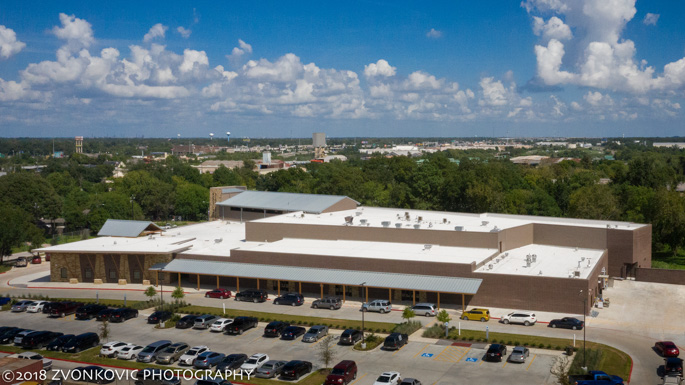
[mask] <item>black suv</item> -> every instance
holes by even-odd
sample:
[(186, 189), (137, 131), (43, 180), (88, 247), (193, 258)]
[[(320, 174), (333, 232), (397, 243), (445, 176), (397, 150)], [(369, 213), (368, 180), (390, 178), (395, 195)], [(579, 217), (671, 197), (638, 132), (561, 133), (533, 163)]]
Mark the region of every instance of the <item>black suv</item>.
[(43, 305), (42, 312), (44, 314), (50, 314), (50, 313), (52, 309), (60, 304), (60, 302), (48, 302)]
[(89, 333), (84, 333), (74, 337), (67, 343), (62, 347), (62, 351), (66, 353), (77, 353), (83, 350), (88, 349), (94, 347), (98, 345), (100, 341), (98, 336), (96, 333), (88, 332)]
[(234, 370), (240, 368), (241, 366), (249, 357), (245, 354), (229, 354), (222, 359), (216, 367), (217, 371), (221, 371), (222, 372), (228, 370)]
[(408, 343), (408, 335), (400, 333), (392, 333), (388, 336), (387, 336), (384, 342), (383, 348), (387, 350), (397, 350), (404, 346), (404, 345)]
[(102, 321), (109, 320), (111, 316), (117, 309), (113, 308), (107, 308), (102, 310), (96, 314), (96, 320), (98, 321)]
[(32, 348), (39, 349), (47, 345), (57, 338), (63, 335), (63, 333), (47, 331), (40, 331), (29, 334), (22, 339), (22, 347), (26, 349)]
[(175, 327), (179, 329), (183, 329), (192, 328), (194, 325), (197, 316), (193, 315), (187, 315), (183, 317), (176, 323)]
[(87, 304), (89, 305), (82, 306), (77, 309), (75, 317), (80, 320), (89, 320), (97, 316), (103, 310), (107, 309), (107, 306), (96, 304)]
[(276, 298), (273, 302), (276, 305), (283, 305), (300, 306), (304, 304), (304, 296), (299, 293), (288, 293), (284, 295)]
[(489, 348), (486, 353), (485, 357), (487, 361), (492, 361), (501, 362), (503, 358), (507, 353), (507, 349), (505, 345), (497, 344), (491, 344)]
[(245, 290), (235, 294), (234, 300), (239, 301), (250, 301), (255, 303), (260, 302), (265, 302), (268, 298), (268, 293), (264, 290), (257, 290), (251, 289), (249, 290)]
[(63, 347), (66, 344), (73, 338), (76, 336), (72, 334), (66, 334), (68, 335), (63, 335), (57, 338), (48, 344), (45, 349), (49, 351), (60, 351)]
[(150, 315), (147, 320), (148, 325), (149, 324), (157, 324), (161, 322), (164, 322), (168, 320), (172, 317), (172, 313), (168, 311), (156, 311)]
[(6, 344), (13, 343), (15, 336), (23, 331), (27, 330), (25, 329), (15, 327), (11, 327), (3, 332), (0, 336), (0, 344)]
[(250, 329), (256, 327), (258, 323), (258, 319), (254, 317), (239, 316), (235, 318), (233, 322), (225, 327), (224, 330), (226, 334), (241, 334), (245, 331)]
[(288, 380), (298, 380), (303, 375), (311, 372), (312, 368), (312, 363), (307, 361), (293, 360), (284, 365), (283, 369), (281, 373), (281, 378)]
[(138, 310), (130, 308), (119, 308), (113, 312), (110, 316), (110, 322), (123, 322), (129, 319), (138, 317)]
[(352, 329), (347, 329), (341, 335), (339, 340), (339, 344), (344, 345), (353, 345), (357, 342), (362, 340), (363, 336), (362, 332), (360, 330)]
[(282, 334), (284, 330), (290, 326), (290, 324), (285, 322), (279, 321), (270, 322), (265, 328), (264, 333), (264, 337), (278, 337)]

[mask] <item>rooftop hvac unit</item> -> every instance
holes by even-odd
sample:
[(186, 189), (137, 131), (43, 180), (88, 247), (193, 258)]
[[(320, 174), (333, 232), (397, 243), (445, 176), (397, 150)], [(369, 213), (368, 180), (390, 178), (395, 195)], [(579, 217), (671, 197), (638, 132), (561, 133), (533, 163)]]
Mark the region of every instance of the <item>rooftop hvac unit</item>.
[(455, 226), (455, 231), (463, 231), (464, 227), (463, 229), (463, 226)]
[(113, 242), (114, 245), (117, 245), (117, 241), (115, 239)]
[(433, 247), (432, 246), (431, 244), (427, 244), (425, 245), (424, 246), (424, 250), (429, 250)]
[(537, 255), (536, 254), (532, 254), (532, 262), (535, 263), (537, 259)]
[(420, 229), (421, 225), (419, 224), (414, 224), (414, 229)]
[(499, 228), (496, 226), (489, 232), (499, 232)]
[(214, 242), (217, 243), (217, 244), (222, 242), (223, 240), (223, 238), (217, 238), (219, 239), (214, 239)]
[(607, 228), (611, 228), (611, 225), (609, 224), (607, 224)]
[(365, 219), (360, 219), (360, 221), (361, 225), (365, 225), (367, 222), (367, 220)]
[(509, 255), (508, 251), (507, 253), (506, 251), (503, 256), (504, 257), (508, 257)]
[(539, 275), (543, 275), (543, 273), (541, 269), (538, 274)]
[(443, 224), (447, 223), (448, 222), (447, 218), (443, 218)]
[(587, 266), (590, 267), (591, 265), (591, 258), (588, 258), (587, 261)]
[(432, 228), (433, 226), (433, 222), (429, 222), (429, 226), (427, 227)]
[(384, 228), (386, 228), (390, 226), (391, 222), (389, 221), (382, 221), (381, 223)]
[(410, 220), (410, 216), (409, 212), (405, 212), (405, 218), (406, 220)]
[(360, 211), (356, 211), (355, 214), (355, 216), (361, 216), (362, 214), (362, 212)]
[(481, 224), (481, 226), (487, 226), (489, 223), (489, 221), (482, 221)]
[(423, 217), (422, 216), (418, 216), (417, 222), (418, 220), (418, 222), (422, 222), (423, 221)]
[(582, 262), (580, 261), (578, 261), (578, 265), (577, 268), (580, 269), (581, 265)]
[(397, 228), (401, 228), (402, 227), (402, 223), (395, 223), (395, 227)]
[(488, 264), (488, 270), (492, 270), (493, 268), (493, 264)]
[(574, 277), (579, 278), (581, 276), (581, 272), (579, 270), (575, 270), (577, 271), (574, 271)]
[(354, 217), (352, 216), (346, 216), (345, 218), (345, 222), (348, 224), (352, 224), (353, 222)]

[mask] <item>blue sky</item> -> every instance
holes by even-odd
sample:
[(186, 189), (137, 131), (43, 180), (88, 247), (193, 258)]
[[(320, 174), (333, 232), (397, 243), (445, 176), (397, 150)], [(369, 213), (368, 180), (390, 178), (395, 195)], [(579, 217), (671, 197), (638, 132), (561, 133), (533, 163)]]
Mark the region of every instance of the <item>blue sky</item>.
[(332, 136), (667, 136), (685, 134), (684, 104), (685, 100), (685, 5), (682, 1), (568, 0), (482, 1), (431, 2), (380, 1), (370, 2), (164, 2), (43, 2), (3, 2), (0, 6), (0, 136), (145, 136), (149, 137), (204, 136), (232, 131), (234, 137), (304, 137), (321, 130)]

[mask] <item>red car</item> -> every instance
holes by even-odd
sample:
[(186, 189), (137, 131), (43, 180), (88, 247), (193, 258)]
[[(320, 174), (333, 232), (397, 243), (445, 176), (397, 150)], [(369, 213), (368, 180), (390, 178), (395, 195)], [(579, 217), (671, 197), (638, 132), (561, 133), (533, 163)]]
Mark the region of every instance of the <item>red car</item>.
[(669, 341), (660, 341), (655, 343), (654, 348), (661, 356), (666, 357), (678, 357), (679, 353), (679, 349), (673, 342)]
[(41, 264), (42, 262), (42, 260), (40, 256), (34, 256), (31, 263), (34, 264)]
[(217, 288), (208, 292), (205, 294), (205, 298), (218, 298), (223, 299), (230, 298), (231, 296), (231, 291), (226, 289), (221, 288)]

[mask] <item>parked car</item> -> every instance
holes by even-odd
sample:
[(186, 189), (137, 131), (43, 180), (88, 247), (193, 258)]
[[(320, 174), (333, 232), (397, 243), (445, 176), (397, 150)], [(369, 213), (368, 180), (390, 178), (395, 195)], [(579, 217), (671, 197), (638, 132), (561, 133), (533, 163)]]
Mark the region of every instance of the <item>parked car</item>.
[(662, 357), (679, 357), (679, 350), (677, 346), (671, 341), (660, 341), (655, 343), (654, 348)]
[(94, 347), (98, 345), (100, 341), (98, 335), (92, 332), (88, 332), (76, 336), (72, 338), (66, 343), (62, 346), (62, 352), (69, 353), (77, 353), (84, 350)]
[(534, 325), (536, 322), (536, 317), (534, 313), (530, 312), (520, 311), (515, 311), (517, 312), (512, 312), (506, 315), (501, 317), (500, 322), (507, 324), (514, 323), (518, 324), (522, 324), (526, 326)]
[(312, 363), (307, 361), (293, 360), (285, 364), (281, 373), (281, 378), (287, 380), (299, 380), (301, 376), (305, 375), (311, 372), (312, 368)]
[(212, 367), (217, 366), (225, 356), (224, 354), (210, 351), (206, 351), (200, 355), (193, 361), (193, 366), (198, 369), (208, 369)]
[(114, 382), (116, 378), (115, 372), (109, 369), (106, 369), (99, 366), (91, 365), (92, 366), (78, 367), (72, 370), (70, 374), (70, 380), (82, 382), (102, 384), (106, 384)]
[(0, 336), (0, 344), (6, 344), (13, 343), (16, 335), (26, 330), (27, 329), (18, 328), (14, 327), (7, 330), (1, 335)]
[(168, 340), (160, 340), (147, 345), (137, 356), (137, 362), (151, 363), (155, 361), (158, 354), (170, 346), (172, 342)]
[(144, 349), (144, 346), (140, 345), (133, 344), (129, 344), (118, 351), (116, 355), (118, 359), (127, 360), (133, 359), (137, 359), (138, 354)]
[(235, 318), (232, 323), (231, 323), (224, 328), (224, 331), (228, 334), (236, 335), (235, 334), (241, 335), (245, 331), (257, 327), (258, 323), (258, 318), (254, 317), (241, 316)]
[(200, 316), (195, 319), (195, 324), (194, 322), (193, 328), (198, 329), (205, 329), (209, 328), (212, 323), (216, 320), (218, 319), (218, 317), (213, 315), (206, 314)]
[(83, 304), (76, 302), (62, 302), (50, 309), (50, 317), (59, 317), (64, 318), (66, 315), (75, 314), (77, 310)]
[(191, 347), (188, 351), (179, 358), (179, 365), (193, 365), (194, 360), (201, 354), (209, 350), (207, 346), (202, 345), (200, 346), (195, 346)]
[(663, 375), (667, 375), (676, 374), (682, 377), (683, 373), (683, 360), (677, 357), (669, 357), (665, 359)]
[(149, 368), (145, 368), (135, 372), (135, 378), (134, 385), (181, 385), (181, 380), (178, 376), (178, 373), (169, 369)]
[(50, 262), (51, 258), (51, 254), (50, 253), (46, 253), (45, 256), (45, 260), (46, 262)]
[(53, 363), (52, 359), (47, 358), (36, 352), (27, 351), (25, 352), (19, 353), (8, 356), (9, 357), (23, 359), (37, 360), (41, 360), (43, 364), (43, 370), (48, 371), (52, 369)]
[(401, 333), (392, 333), (386, 337), (384, 343), (383, 348), (387, 350), (397, 350), (401, 348), (408, 343), (408, 335)]
[(434, 316), (437, 314), (437, 307), (435, 304), (429, 303), (417, 303), (416, 305), (412, 306), (412, 310), (414, 311), (416, 315), (422, 315), (427, 317)]
[(148, 317), (147, 322), (149, 324), (156, 324), (160, 323), (165, 322), (171, 318), (173, 314), (171, 312), (167, 311), (155, 311)]
[(27, 267), (28, 263), (28, 261), (26, 257), (18, 257), (15, 262), (15, 267)]
[(367, 303), (363, 303), (361, 309), (362, 312), (367, 311), (373, 311), (378, 312), (382, 314), (388, 312), (392, 311), (392, 305), (390, 301), (386, 300), (374, 300)]
[(549, 322), (548, 327), (557, 328), (563, 328), (575, 330), (581, 330), (584, 326), (584, 322), (576, 318), (572, 317), (566, 317), (559, 319), (554, 319)]
[(397, 385), (401, 382), (401, 378), (400, 373), (395, 371), (390, 371), (392, 372), (385, 372), (380, 375), (376, 380), (373, 385)]
[(264, 337), (280, 337), (283, 332), (286, 329), (291, 325), (285, 322), (279, 321), (273, 321), (266, 326), (264, 330)]
[(281, 335), (281, 339), (286, 340), (293, 340), (305, 334), (307, 330), (303, 327), (293, 326), (289, 326), (283, 331)]
[(23, 312), (27, 310), (29, 306), (33, 304), (33, 301), (27, 300), (23, 300), (15, 303), (11, 308), (11, 312)]
[(484, 322), (489, 321), (490, 317), (490, 313), (488, 309), (480, 308), (473, 308), (473, 309), (463, 312), (461, 319), (464, 320), (471, 320)]
[(326, 378), (324, 385), (346, 385), (356, 379), (358, 369), (355, 361), (349, 360), (343, 360), (334, 366), (330, 374)]
[(304, 335), (302, 339), (303, 342), (315, 342), (324, 337), (328, 334), (328, 326), (322, 325), (316, 325), (311, 327)]
[(27, 313), (37, 313), (42, 312), (42, 310), (45, 305), (49, 301), (44, 301), (38, 300), (40, 301), (33, 301), (33, 303), (29, 305), (26, 309)]
[(592, 370), (585, 374), (575, 375), (569, 375), (569, 380), (571, 384), (601, 384), (622, 385), (624, 382), (622, 378), (618, 376), (608, 374), (602, 371)]
[(189, 348), (188, 344), (183, 342), (178, 342), (170, 345), (155, 357), (158, 364), (172, 364), (187, 352)]
[(20, 345), (22, 344), (23, 338), (32, 333), (36, 331), (29, 329), (27, 329), (15, 335), (13, 342), (16, 345)]
[(245, 354), (230, 354), (225, 356), (217, 366), (216, 370), (221, 371), (231, 370), (234, 371), (242, 366), (242, 365), (249, 357)]
[(76, 336), (72, 334), (67, 334), (56, 338), (52, 342), (48, 343), (45, 349), (49, 351), (59, 351), (63, 349), (61, 348), (73, 338)]
[(524, 363), (529, 356), (529, 349), (525, 347), (519, 346), (513, 348), (511, 353), (508, 358), (508, 362), (513, 362)]
[(121, 349), (129, 345), (128, 343), (119, 341), (114, 341), (103, 344), (100, 350), (100, 355), (107, 357), (112, 357), (116, 356)]
[(663, 380), (662, 385), (682, 385), (682, 380), (684, 379), (680, 376), (671, 374), (673, 375), (667, 375), (663, 377)]
[(197, 316), (193, 315), (186, 315), (176, 322), (175, 328), (180, 329), (185, 329), (193, 327), (196, 319), (197, 319)]
[(257, 353), (252, 355), (241, 365), (240, 370), (244, 372), (249, 372), (254, 373), (269, 360), (269, 355), (262, 353)]
[(486, 353), (485, 358), (488, 361), (492, 361), (501, 362), (503, 358), (507, 353), (507, 348), (505, 345), (497, 344), (491, 344), (489, 348)]
[(259, 378), (274, 378), (281, 374), (283, 368), (287, 361), (269, 360), (260, 367), (256, 372), (255, 376)]
[(96, 319), (97, 321), (101, 321), (110, 320), (111, 317), (114, 312), (119, 309), (111, 308), (107, 308), (102, 310), (96, 314)]
[(3, 306), (9, 304), (11, 302), (11, 298), (9, 297), (0, 297), (0, 306)]
[(107, 306), (96, 304), (88, 304), (77, 308), (75, 315), (76, 319), (83, 320), (89, 320), (95, 317), (102, 311), (108, 308)]
[(53, 307), (57, 306), (60, 302), (56, 302), (52, 301), (54, 302), (49, 302), (43, 305), (42, 312), (43, 314), (47, 314), (49, 315)]
[(419, 380), (412, 378), (406, 378), (401, 381), (400, 385), (421, 385), (421, 383)]
[(259, 290), (249, 289), (251, 290), (246, 290), (236, 293), (234, 299), (237, 301), (245, 301), (257, 303), (258, 302), (265, 302), (268, 298), (268, 293), (264, 290)]
[(212, 323), (210, 327), (210, 331), (213, 332), (223, 332), (225, 327), (229, 325), (233, 322), (233, 319), (227, 318), (219, 318)]
[(322, 308), (326, 309), (335, 310), (342, 308), (342, 300), (337, 297), (326, 297), (328, 298), (317, 299), (313, 301), (311, 307), (315, 309)]
[(303, 295), (299, 293), (288, 293), (284, 295), (276, 298), (273, 302), (274, 305), (282, 305), (299, 306), (303, 305), (305, 301)]
[(42, 257), (41, 259), (40, 255), (36, 255), (31, 258), (31, 263), (34, 264), (41, 264), (42, 262)]
[(344, 345), (353, 345), (362, 340), (364, 336), (360, 330), (352, 329), (346, 329), (341, 335), (339, 340), (339, 344)]
[(226, 289), (221, 288), (217, 288), (212, 290), (205, 293), (205, 298), (213, 298), (226, 299), (231, 297), (231, 291)]
[(132, 318), (137, 318), (139, 314), (138, 310), (130, 308), (120, 308), (112, 312), (109, 318), (110, 322), (120, 323)]
[(63, 335), (63, 333), (59, 332), (43, 331), (32, 333), (23, 338), (22, 343), (22, 347), (26, 349), (34, 348), (37, 349), (43, 348), (59, 337)]

